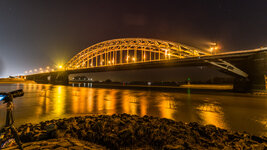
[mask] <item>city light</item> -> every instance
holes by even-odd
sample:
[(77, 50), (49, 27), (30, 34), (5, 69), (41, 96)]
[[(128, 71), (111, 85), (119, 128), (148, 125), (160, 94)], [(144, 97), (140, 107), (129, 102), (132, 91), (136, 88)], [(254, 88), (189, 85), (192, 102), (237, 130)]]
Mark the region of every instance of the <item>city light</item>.
[(212, 53), (216, 54), (219, 48), (218, 44), (214, 42), (210, 44), (210, 49), (209, 49), (211, 53)]
[(168, 51), (169, 50), (165, 50), (165, 55), (167, 55)]
[(49, 65), (48, 67), (47, 65), (46, 69), (50, 69)]
[(42, 69), (43, 68), (39, 68), (40, 72)]
[(127, 56), (126, 59), (127, 63), (128, 63), (130, 56)]
[(215, 48), (211, 47), (210, 50), (210, 52), (213, 52), (213, 49)]

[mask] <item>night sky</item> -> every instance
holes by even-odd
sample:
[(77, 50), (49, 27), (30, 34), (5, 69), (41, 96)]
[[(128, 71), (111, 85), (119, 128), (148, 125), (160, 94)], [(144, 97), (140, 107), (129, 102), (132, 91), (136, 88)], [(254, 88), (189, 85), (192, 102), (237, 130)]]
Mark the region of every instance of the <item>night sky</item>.
[(207, 49), (210, 42), (218, 42), (222, 47), (221, 51), (225, 51), (249, 49), (257, 48), (263, 46), (267, 46), (267, 1), (237, 0), (230, 1), (224, 0), (187, 0), (183, 1), (175, 0), (145, 0), (141, 1), (133, 0), (105, 0), (35, 0), (0, 0), (0, 77), (5, 77), (11, 75), (22, 74), (25, 70), (65, 63), (78, 52), (98, 42), (115, 38), (138, 37), (154, 38), (184, 43), (196, 47)]

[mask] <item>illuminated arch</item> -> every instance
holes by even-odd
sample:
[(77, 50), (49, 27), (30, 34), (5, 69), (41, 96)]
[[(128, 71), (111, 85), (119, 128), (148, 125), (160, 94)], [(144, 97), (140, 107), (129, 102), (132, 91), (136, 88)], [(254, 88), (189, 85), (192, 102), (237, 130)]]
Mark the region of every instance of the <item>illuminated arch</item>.
[(87, 68), (96, 67), (107, 66), (120, 65), (132, 63), (140, 63), (154, 61), (158, 61), (172, 59), (178, 59), (190, 57), (194, 57), (204, 55), (208, 55), (208, 53), (198, 49), (185, 45), (178, 43), (160, 40), (155, 39), (137, 38), (126, 38), (124, 39), (115, 39), (101, 42), (91, 46), (83, 50), (73, 57), (65, 66), (67, 70)]

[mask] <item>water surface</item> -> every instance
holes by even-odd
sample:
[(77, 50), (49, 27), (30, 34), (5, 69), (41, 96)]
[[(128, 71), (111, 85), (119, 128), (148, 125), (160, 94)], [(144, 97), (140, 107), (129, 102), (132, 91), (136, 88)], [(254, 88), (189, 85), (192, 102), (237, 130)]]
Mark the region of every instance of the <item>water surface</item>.
[[(140, 116), (149, 115), (168, 118), (178, 121), (193, 122), (193, 121), (205, 124), (211, 124), (227, 129), (245, 131), (252, 134), (259, 135), (263, 135), (267, 136), (267, 96), (257, 96), (249, 94), (241, 94), (226, 92), (222, 92), (208, 91), (200, 93), (188, 89), (183, 92), (171, 92), (150, 90), (118, 89), (93, 88), (83, 87), (77, 87), (43, 84), (0, 84), (0, 91), (9, 91), (19, 89), (24, 89), (25, 95), (14, 100), (15, 108), (14, 113), (16, 126), (29, 122), (36, 123), (50, 119), (55, 119), (74, 116), (78, 116), (92, 114), (105, 114), (124, 113), (135, 114)], [(0, 125), (4, 126), (5, 110), (5, 105), (0, 103)]]

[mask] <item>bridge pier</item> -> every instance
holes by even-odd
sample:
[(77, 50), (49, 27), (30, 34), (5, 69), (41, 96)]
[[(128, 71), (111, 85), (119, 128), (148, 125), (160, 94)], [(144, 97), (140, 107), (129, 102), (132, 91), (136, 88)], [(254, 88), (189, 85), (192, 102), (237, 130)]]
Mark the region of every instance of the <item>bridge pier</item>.
[(49, 83), (52, 84), (67, 85), (69, 84), (69, 75), (66, 71), (63, 71), (59, 72), (55, 72), (51, 73), (50, 79)]
[(235, 78), (234, 83), (234, 91), (237, 92), (267, 92), (267, 82), (266, 84), (267, 78), (267, 52), (265, 51), (261, 51), (263, 52), (259, 52), (251, 56), (250, 57), (243, 65), (247, 65), (244, 68), (245, 72), (249, 73), (248, 74), (248, 78)]
[(250, 92), (251, 88), (251, 81), (250, 83), (249, 79), (245, 78), (236, 78), (238, 77), (234, 78), (233, 89), (234, 92)]
[(267, 52), (265, 51), (261, 52), (260, 52), (251, 56), (249, 70), (249, 78), (251, 82), (251, 90), (254, 91), (260, 91), (267, 92), (266, 89), (266, 81), (265, 77), (267, 74)]
[(69, 80), (68, 78), (69, 74), (65, 71), (62, 71), (58, 72), (54, 72), (39, 74), (28, 75), (27, 78), (28, 80), (32, 80), (38, 83), (48, 84), (52, 84), (67, 85), (69, 84)]

